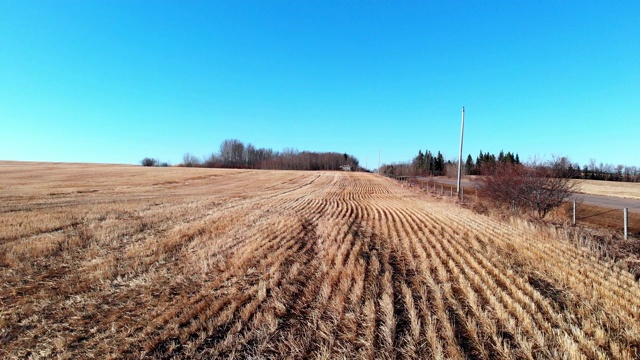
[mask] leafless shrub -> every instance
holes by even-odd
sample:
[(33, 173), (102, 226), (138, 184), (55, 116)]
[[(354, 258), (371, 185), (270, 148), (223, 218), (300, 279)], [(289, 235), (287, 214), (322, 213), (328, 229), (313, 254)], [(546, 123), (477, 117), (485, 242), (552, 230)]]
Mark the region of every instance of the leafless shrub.
[(561, 205), (573, 192), (574, 185), (567, 176), (566, 162), (562, 158), (546, 163), (539, 163), (535, 161), (527, 165), (513, 164), (505, 162), (487, 165), (482, 170), (483, 175), (478, 180), (480, 192), (490, 200), (496, 203), (512, 207), (516, 209), (529, 209), (541, 219), (545, 217), (551, 210)]
[(185, 153), (183, 156), (183, 165), (186, 167), (196, 167), (201, 165), (201, 163), (197, 156), (194, 155), (190, 153)]
[(153, 166), (158, 166), (159, 162), (159, 160), (153, 158), (147, 157), (145, 157), (145, 158), (141, 160), (141, 165), (150, 167)]
[(144, 158), (144, 159), (140, 161), (141, 165), (147, 167), (168, 167), (171, 165), (167, 162), (161, 161), (158, 159), (147, 157)]

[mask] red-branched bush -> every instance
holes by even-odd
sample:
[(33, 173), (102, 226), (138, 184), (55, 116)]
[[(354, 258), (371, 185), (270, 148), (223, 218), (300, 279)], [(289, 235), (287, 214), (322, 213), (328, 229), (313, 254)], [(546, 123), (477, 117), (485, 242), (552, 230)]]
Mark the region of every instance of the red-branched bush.
[(543, 218), (553, 209), (561, 205), (564, 200), (571, 196), (573, 189), (573, 183), (565, 176), (566, 170), (558, 160), (545, 164), (531, 163), (527, 165), (503, 163), (488, 164), (482, 168), (482, 175), (477, 180), (479, 189), (485, 197), (496, 203), (519, 209), (527, 209)]

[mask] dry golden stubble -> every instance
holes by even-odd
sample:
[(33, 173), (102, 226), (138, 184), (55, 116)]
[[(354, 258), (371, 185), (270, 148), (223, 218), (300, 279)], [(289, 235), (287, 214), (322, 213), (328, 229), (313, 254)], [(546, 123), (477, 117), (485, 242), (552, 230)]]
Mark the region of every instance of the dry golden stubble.
[(146, 169), (126, 166), (73, 164), (14, 164), (11, 172), (0, 170), (0, 225), (0, 303), (0, 354), (5, 358), (41, 356), (71, 358), (86, 356), (111, 358), (168, 357), (253, 357), (280, 358), (287, 353), (296, 358), (351, 357), (461, 358), (466, 355), (482, 358), (542, 357), (633, 358), (639, 349), (638, 313), (640, 289), (631, 274), (574, 245), (561, 230), (548, 229), (525, 221), (503, 222), (477, 214), (448, 202), (401, 187), (391, 180), (367, 174), (190, 169)]

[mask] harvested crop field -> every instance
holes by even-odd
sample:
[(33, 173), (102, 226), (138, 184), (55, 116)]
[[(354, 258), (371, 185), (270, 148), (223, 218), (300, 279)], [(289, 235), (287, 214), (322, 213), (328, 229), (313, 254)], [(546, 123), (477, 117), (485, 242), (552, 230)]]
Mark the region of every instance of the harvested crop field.
[(576, 187), (576, 191), (587, 194), (610, 196), (640, 200), (640, 183), (593, 180), (574, 180)]
[(570, 245), (560, 230), (540, 229), (525, 223), (503, 223), (442, 200), (427, 197), (386, 178), (360, 173), (221, 170), (100, 165), (5, 163), (0, 164), (0, 358), (376, 358), (504, 358), (589, 358), (637, 358), (640, 351), (640, 287), (632, 276)]

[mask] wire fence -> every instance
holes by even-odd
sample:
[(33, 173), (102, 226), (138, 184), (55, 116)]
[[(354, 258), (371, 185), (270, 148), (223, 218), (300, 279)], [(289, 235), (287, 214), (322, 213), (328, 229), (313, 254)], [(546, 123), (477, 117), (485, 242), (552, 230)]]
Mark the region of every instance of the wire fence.
[[(640, 237), (640, 200), (636, 207), (616, 207), (587, 203), (579, 199), (570, 201), (565, 204), (565, 208), (568, 213), (568, 220), (573, 226), (584, 225), (588, 225), (613, 229), (622, 233), (622, 238), (627, 239), (632, 236)], [(427, 191), (429, 194), (453, 198), (458, 196), (458, 200), (462, 203), (472, 200), (478, 200), (479, 190), (473, 186), (461, 186), (459, 196), (457, 190), (457, 185), (442, 182), (435, 179), (421, 179), (416, 176), (396, 176), (390, 175), (389, 177), (406, 184), (409, 186), (414, 186)], [(518, 211), (514, 206), (511, 210)]]

